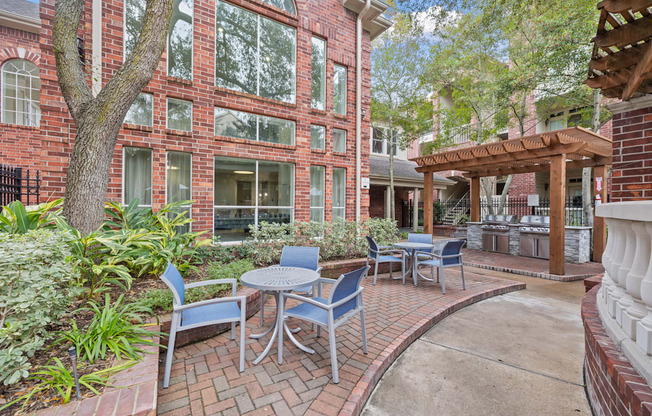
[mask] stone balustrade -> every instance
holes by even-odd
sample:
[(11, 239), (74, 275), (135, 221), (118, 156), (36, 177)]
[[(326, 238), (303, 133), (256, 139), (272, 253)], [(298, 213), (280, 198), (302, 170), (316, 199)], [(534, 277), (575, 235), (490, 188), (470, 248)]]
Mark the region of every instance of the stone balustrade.
[(604, 326), (614, 341), (618, 344), (637, 370), (651, 383), (652, 379), (652, 201), (606, 203), (596, 208), (596, 215), (605, 218), (608, 231), (607, 244), (602, 258), (602, 262), (605, 270), (602, 287), (599, 292), (597, 306)]

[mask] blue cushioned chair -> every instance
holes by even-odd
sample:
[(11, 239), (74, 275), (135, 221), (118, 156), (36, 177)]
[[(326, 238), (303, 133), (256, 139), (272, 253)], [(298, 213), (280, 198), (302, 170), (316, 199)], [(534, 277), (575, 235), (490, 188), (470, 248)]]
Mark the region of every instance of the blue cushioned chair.
[[(433, 244), (432, 234), (427, 234), (409, 233), (408, 236), (408, 242), (422, 243), (429, 244)], [(433, 248), (428, 250), (420, 250), (429, 253), (433, 253), (434, 249), (434, 245)], [(435, 275), (434, 274), (434, 270), (431, 266), (431, 274)]]
[[(320, 247), (315, 247), (285, 246), (282, 251), (279, 267), (294, 267), (305, 268), (310, 270), (314, 270), (321, 274), (322, 267), (318, 265)], [(309, 284), (300, 287), (294, 290), (294, 292), (304, 293), (308, 296), (312, 296), (314, 293), (314, 285)], [(263, 291), (261, 293), (261, 306), (260, 325), (263, 326), (264, 322), (264, 308), (265, 300), (269, 292)]]
[[(173, 310), (166, 361), (163, 387), (168, 388), (175, 343), (176, 333), (182, 331), (204, 326), (231, 322), (231, 339), (235, 340), (235, 323), (240, 322), (240, 354), (239, 371), (244, 372), (245, 323), (246, 319), (246, 296), (236, 296), (237, 286), (237, 279), (222, 279), (202, 281), (185, 285), (177, 269), (170, 262), (161, 278), (173, 293)], [(190, 288), (204, 286), (214, 284), (232, 284), (232, 297), (212, 299), (188, 304), (184, 304), (185, 290)]]
[[(466, 241), (463, 240), (449, 240), (443, 247), (440, 254), (421, 251), (417, 251), (417, 268), (422, 265), (431, 267), (431, 272), (435, 267), (437, 270), (437, 282), (441, 277), (442, 293), (445, 294), (445, 288), (444, 269), (452, 267), (460, 267), (462, 279), (463, 288), (465, 291), (465, 283), (461, 250)], [(433, 274), (433, 282), (435, 277)]]
[[(284, 311), (283, 320), (292, 317), (307, 321), (318, 326), (317, 336), (321, 336), (321, 326), (328, 330), (333, 383), (339, 383), (335, 329), (352, 317), (358, 314), (360, 318), (363, 349), (363, 353), (367, 355), (367, 345), (362, 292), (363, 288), (359, 286), (362, 278), (367, 275), (370, 265), (360, 269), (344, 274), (338, 280), (320, 278), (318, 282), (318, 291), (319, 296), (310, 298), (290, 293), (280, 293), (284, 298), (283, 305), (287, 299), (293, 299), (301, 301), (299, 305)], [(328, 299), (321, 297), (322, 283), (328, 283), (333, 285)], [(281, 350), (279, 356), (282, 356), (282, 347), (283, 331), (279, 331), (279, 343)]]
[[(375, 285), (377, 277), (378, 267), (379, 263), (401, 263), (402, 269), (402, 280), (405, 285), (405, 252), (400, 249), (392, 249), (392, 246), (378, 246), (374, 239), (370, 236), (366, 236), (369, 245), (367, 257), (367, 266), (369, 266), (369, 261), (371, 260), (375, 262), (375, 267), (373, 284)], [(392, 278), (392, 267), (390, 264), (390, 278)], [(401, 257), (397, 257), (393, 254), (399, 254)]]

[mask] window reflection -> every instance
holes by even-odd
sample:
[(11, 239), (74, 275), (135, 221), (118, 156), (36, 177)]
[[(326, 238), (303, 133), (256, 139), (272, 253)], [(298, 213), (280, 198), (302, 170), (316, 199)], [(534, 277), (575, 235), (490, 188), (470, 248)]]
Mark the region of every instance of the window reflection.
[(192, 132), (192, 102), (188, 101), (171, 98), (168, 98), (167, 103), (167, 128), (170, 129)]
[(325, 80), (326, 70), (326, 41), (316, 37), (312, 37), (311, 78), (311, 107), (320, 110), (325, 110), (325, 106), (326, 84)]
[(146, 0), (125, 0), (124, 4), (125, 22), (125, 26), (123, 39), (124, 45), (124, 59), (128, 57), (136, 43), (142, 29), (142, 24), (145, 14)]
[(295, 123), (292, 121), (257, 115), (234, 110), (218, 108), (216, 106), (215, 113), (215, 134), (220, 136), (284, 144), (293, 145), (295, 140)]
[(153, 94), (140, 93), (128, 111), (123, 122), (128, 124), (152, 127), (153, 123)]
[(295, 29), (258, 15), (254, 13), (218, 0), (216, 6), (216, 86), (287, 102), (295, 103), (296, 33)]
[(324, 174), (325, 168), (322, 166), (310, 166), (310, 221), (323, 222), (324, 220), (324, 185), (325, 179)]
[(170, 24), (170, 28), (168, 36), (168, 52), (167, 56), (168, 64), (168, 75), (174, 77), (185, 79), (192, 79), (193, 25), (193, 0), (175, 0)]
[(345, 210), (346, 188), (346, 168), (333, 168), (333, 196), (332, 200), (333, 210), (333, 221), (345, 219)]
[(326, 130), (324, 126), (311, 125), (311, 149), (315, 149), (324, 150), (325, 148), (325, 140)]
[(343, 153), (347, 152), (346, 151), (346, 130), (338, 129), (333, 129), (333, 152)]
[(347, 98), (346, 92), (347, 84), (347, 72), (346, 67), (335, 65), (334, 68), (334, 83), (333, 87), (334, 103), (334, 110), (336, 114), (346, 116), (347, 108), (346, 104)]
[[(191, 188), (191, 167), (192, 155), (188, 153), (176, 152), (167, 152), (166, 182), (166, 202), (169, 203), (175, 202), (188, 201), (192, 199)], [(169, 213), (168, 217), (172, 219), (182, 212), (187, 212), (186, 217), (191, 217), (191, 205), (183, 205), (178, 211)], [(176, 228), (178, 234), (189, 232), (191, 224), (189, 223)]]

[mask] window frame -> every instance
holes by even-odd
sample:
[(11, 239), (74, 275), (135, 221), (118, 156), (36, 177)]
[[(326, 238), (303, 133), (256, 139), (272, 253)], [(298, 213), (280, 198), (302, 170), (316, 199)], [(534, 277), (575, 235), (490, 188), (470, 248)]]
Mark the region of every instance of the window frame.
[(318, 105), (317, 107), (313, 105), (314, 98), (312, 95), (312, 87), (311, 90), (311, 109), (319, 111), (326, 111), (327, 103), (327, 96), (326, 98), (327, 90), (326, 81), (327, 67), (327, 58), (328, 44), (327, 40), (317, 36), (312, 35), (311, 40), (311, 87), (313, 74), (312, 61), (314, 56), (313, 54), (315, 41), (322, 42), (324, 50), (323, 67), (321, 73), (321, 81), (322, 91), (319, 91), (323, 101), (321, 104), (321, 109)]
[[(153, 93), (144, 92), (140, 92), (139, 95), (148, 95), (152, 97), (151, 104), (152, 104), (151, 111), (151, 115), (150, 124), (148, 125), (129, 123), (127, 123), (126, 119), (127, 115), (126, 116), (125, 114), (125, 119), (123, 120), (123, 124), (129, 124), (139, 126), (150, 128), (153, 128), (154, 122), (154, 102), (155, 98)], [(128, 114), (131, 109), (135, 103), (135, 99), (127, 113)]]
[[(290, 104), (296, 104), (297, 100), (297, 59), (298, 55), (297, 51), (298, 45), (297, 39), (298, 35), (297, 27), (286, 24), (270, 17), (237, 5), (224, 0), (216, 0), (214, 4), (213, 17), (214, 15), (214, 31), (217, 32), (217, 24), (218, 22), (217, 9), (219, 2), (225, 3), (232, 7), (238, 8), (256, 16), (257, 27), (256, 32), (257, 37), (256, 46), (257, 51), (256, 58), (256, 96), (262, 99), (267, 99)], [(266, 19), (272, 22), (286, 27), (294, 31), (294, 35), (293, 59), (294, 63), (293, 68), (293, 77), (292, 100), (288, 101), (280, 100), (275, 98), (265, 97), (261, 96), (261, 84), (260, 80), (261, 70), (261, 19)], [(214, 76), (213, 81), (215, 88), (221, 88), (241, 94), (251, 94), (245, 92), (218, 85), (217, 60), (217, 36), (215, 36), (215, 41), (213, 47), (213, 55), (214, 59), (213, 64)], [(272, 4), (266, 2), (261, 0), (267, 4)]]
[[(26, 127), (39, 128), (41, 123), (40, 92), (42, 85), (38, 88), (39, 101), (32, 100), (31, 95), (32, 91), (35, 90), (32, 86), (34, 77), (40, 81), (40, 67), (33, 62), (22, 58), (11, 58), (4, 62), (0, 68), (0, 122), (17, 126), (22, 126)], [(16, 84), (14, 85), (16, 89), (16, 97), (14, 97), (16, 110), (14, 112), (16, 116), (13, 124), (5, 119), (5, 111), (12, 111), (10, 110), (6, 110), (6, 101), (7, 97), (6, 88), (7, 84), (5, 75), (5, 69), (7, 65), (15, 61), (26, 62), (34, 66), (38, 72), (38, 76), (33, 76), (29, 73), (30, 84), (28, 88), (30, 93), (30, 97), (28, 103), (30, 103), (29, 108), (32, 108), (31, 104), (36, 102), (38, 110), (35, 114), (29, 114), (21, 111), (20, 113), (23, 114), (23, 119), (29, 119), (34, 115), (35, 119), (33, 124), (22, 124), (17, 122), (18, 108), (18, 85), (17, 83), (19, 72), (12, 73), (16, 76)]]
[[(332, 132), (333, 152), (335, 153), (346, 154), (348, 134), (346, 129), (334, 128), (333, 127)], [(336, 132), (342, 132), (343, 134), (343, 146), (344, 150), (342, 151), (337, 150), (336, 147), (335, 136)]]
[[(338, 64), (334, 64), (333, 89), (333, 109), (334, 113), (340, 116), (346, 117), (348, 112), (347, 98), (348, 82), (348, 67)], [(344, 70), (343, 99), (343, 103), (344, 109), (343, 113), (338, 112), (335, 100), (336, 92), (335, 79), (335, 75), (338, 68), (342, 68)]]
[[(257, 228), (259, 224), (258, 218), (260, 209), (288, 209), (290, 212), (290, 223), (294, 223), (295, 211), (296, 185), (296, 164), (288, 162), (280, 162), (273, 160), (257, 159), (215, 155), (213, 158), (213, 182), (212, 229), (213, 235), (215, 235), (215, 210), (220, 209), (228, 210), (229, 209), (249, 209), (253, 210), (254, 216), (254, 224)], [(218, 159), (231, 159), (252, 161), (255, 162), (254, 193), (254, 198), (253, 205), (215, 205), (215, 194), (216, 163)], [(259, 206), (259, 162), (263, 162), (281, 164), (286, 164), (292, 166), (292, 175), (291, 182), (292, 186), (291, 193), (291, 205), (287, 206)]]
[[(379, 139), (375, 139), (375, 133), (376, 129), (388, 132), (389, 129), (385, 127), (372, 127), (371, 148), (369, 153), (376, 155), (389, 156), (389, 141), (387, 138)], [(395, 135), (393, 156), (396, 157), (398, 153), (398, 142), (399, 132), (395, 130)], [(382, 153), (377, 153), (379, 152), (374, 151), (374, 141), (382, 141)], [(387, 134), (386, 132), (382, 134)]]
[[(335, 213), (337, 209), (342, 211), (341, 217), (337, 218), (343, 221), (346, 221), (346, 191), (347, 169), (344, 167), (338, 167), (334, 166), (332, 169), (332, 195), (331, 199), (332, 203), (332, 220), (335, 221)], [(335, 174), (336, 170), (343, 172), (344, 183), (342, 187), (343, 196), (342, 200), (343, 202), (343, 206), (335, 206)]]
[[(169, 96), (166, 96), (166, 115), (165, 119), (166, 121), (165, 125), (167, 130), (182, 131), (188, 133), (192, 133), (194, 129), (194, 102), (187, 100)], [(191, 112), (190, 117), (190, 130), (174, 129), (169, 128), (169, 106), (170, 100), (173, 100), (181, 102), (190, 103)]]
[[(194, 71), (195, 67), (194, 56), (194, 52), (195, 16), (195, 0), (191, 0), (193, 5), (192, 10), (192, 16), (191, 14), (192, 21), (191, 28), (192, 26), (191, 43), (190, 47), (191, 49), (191, 66), (190, 77), (187, 81), (192, 81), (194, 78)], [(169, 43), (171, 32), (171, 28), (168, 28), (168, 32), (166, 42), (166, 53), (167, 51), (166, 60), (166, 76), (170, 77), (179, 78), (169, 75), (170, 61), (169, 57), (171, 53)], [(184, 79), (183, 77), (178, 79)]]
[[(309, 218), (312, 218), (312, 209), (321, 209), (321, 221), (316, 221), (322, 224), (325, 222), (325, 216), (326, 194), (326, 166), (322, 165), (310, 165), (310, 190), (312, 190), (312, 172), (313, 168), (321, 168), (322, 172), (322, 182), (323, 186), (322, 190), (322, 197), (323, 201), (321, 206), (312, 206), (312, 195), (309, 195), (310, 201), (309, 200), (310, 206), (310, 216)], [(313, 221), (312, 219), (309, 221)]]
[[(168, 168), (169, 159), (168, 157), (170, 153), (174, 153), (188, 155), (190, 156), (190, 182), (189, 180), (190, 187), (189, 191), (190, 195), (190, 200), (192, 200), (193, 186), (193, 180), (192, 182), (193, 174), (193, 154), (189, 152), (173, 151), (166, 149), (165, 154), (165, 204), (170, 203), (169, 199), (168, 188), (168, 181), (169, 177)], [(184, 209), (187, 209), (188, 213), (188, 218), (192, 219), (192, 204), (180, 206)], [(188, 232), (192, 232), (192, 222), (188, 224)]]
[[(310, 147), (311, 150), (324, 151), (326, 150), (326, 141), (327, 129), (325, 125), (313, 124), (311, 124)], [(322, 131), (321, 142), (321, 147), (313, 147), (313, 130), (316, 130), (319, 129)]]
[(126, 193), (126, 168), (125, 163), (126, 159), (125, 155), (126, 149), (137, 149), (140, 151), (149, 151), (151, 155), (150, 160), (150, 192), (151, 194), (150, 199), (152, 203), (148, 205), (144, 204), (139, 204), (138, 207), (139, 209), (148, 208), (152, 208), (153, 198), (153, 184), (154, 180), (153, 158), (154, 152), (152, 148), (148, 148), (131, 146), (122, 146), (123, 153), (122, 164), (122, 199), (121, 197), (123, 206), (129, 205), (131, 201), (127, 204), (125, 199)]
[[(214, 106), (214, 113), (213, 122), (214, 136), (225, 137), (233, 139), (253, 141), (257, 142), (283, 145), (296, 146), (296, 121), (288, 119), (281, 118), (263, 115), (222, 107)], [(221, 110), (229, 112), (244, 113), (256, 117), (256, 134), (254, 139), (245, 139), (238, 137), (226, 136), (217, 134), (216, 124), (217, 110)], [(284, 143), (278, 143), (264, 140), (260, 140), (260, 133), (261, 117), (274, 120), (278, 120), (292, 124), (292, 139), (290, 144)]]

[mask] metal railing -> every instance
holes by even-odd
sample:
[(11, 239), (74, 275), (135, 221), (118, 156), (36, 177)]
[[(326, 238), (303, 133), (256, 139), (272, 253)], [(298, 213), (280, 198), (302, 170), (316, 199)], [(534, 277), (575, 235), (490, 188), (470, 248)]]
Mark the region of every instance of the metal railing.
[(40, 191), (41, 183), (40, 172), (36, 171), (35, 177), (30, 175), (30, 170), (25, 170), (19, 167), (8, 166), (0, 164), (0, 206), (4, 206), (14, 201), (20, 201), (25, 205), (40, 204)]

